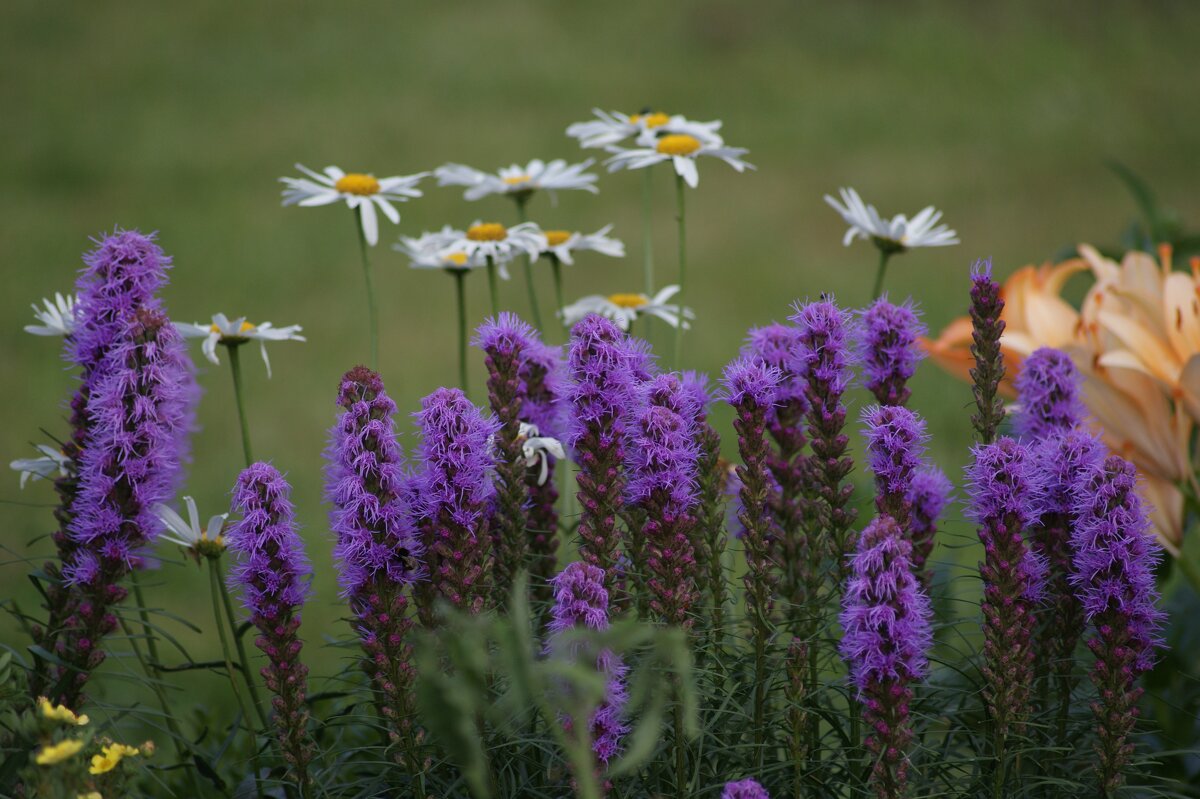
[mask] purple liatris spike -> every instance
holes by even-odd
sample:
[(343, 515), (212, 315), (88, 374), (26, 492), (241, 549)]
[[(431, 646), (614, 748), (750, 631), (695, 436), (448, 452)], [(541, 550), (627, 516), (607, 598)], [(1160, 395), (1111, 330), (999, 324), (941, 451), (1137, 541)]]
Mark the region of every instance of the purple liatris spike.
[(927, 591), (932, 581), (932, 571), (929, 565), (929, 559), (933, 551), (940, 515), (950, 500), (953, 485), (941, 470), (931, 465), (924, 465), (913, 474), (907, 499), (910, 510), (909, 524), (910, 536), (913, 546), (912, 560), (913, 568)]
[(645, 522), (642, 532), (645, 540), (647, 581), (651, 610), (665, 623), (690, 628), (693, 621), (690, 612), (697, 598), (695, 554), (691, 542), (691, 529), (696, 522), (698, 449), (694, 427), (698, 411), (691, 395), (683, 389), (681, 380), (675, 374), (662, 374), (643, 385), (627, 461), (629, 500), (644, 514)]
[(493, 568), (493, 602), (498, 607), (504, 607), (516, 574), (526, 565), (527, 545), (527, 504), (526, 467), (520, 433), (526, 390), (522, 367), (526, 354), (537, 344), (534, 329), (514, 314), (505, 312), (494, 319), (489, 318), (478, 329), (474, 344), (484, 351), (488, 378), (487, 382), (489, 403), (498, 425), (495, 441), (496, 459), (496, 512), (491, 529), (494, 553)]
[(1032, 550), (1026, 536), (1030, 524), (1038, 518), (1042, 496), (1028, 448), (1007, 436), (991, 444), (979, 445), (973, 451), (974, 461), (967, 469), (971, 517), (978, 526), (978, 533), (984, 548), (984, 561), (979, 565), (983, 582), (984, 674), (986, 682), (984, 696), (1000, 736), (1021, 732), (1029, 715), (1033, 657), (1034, 607), (1044, 592), (1045, 564)]
[[(556, 505), (559, 495), (555, 480), (555, 463), (547, 460), (545, 478), (537, 466), (526, 469), (525, 479), (528, 496), (528, 540), (532, 594), (536, 600), (547, 603), (552, 594), (549, 581), (556, 571), (558, 539), (558, 513)], [(538, 435), (559, 439), (564, 438), (566, 423), (566, 404), (563, 400), (566, 390), (566, 368), (560, 349), (536, 341), (524, 353), (521, 373), (525, 385), (524, 418), (538, 429)]]
[(976, 364), (970, 371), (977, 411), (972, 417), (972, 423), (982, 443), (987, 444), (994, 442), (1005, 414), (1003, 403), (997, 393), (1005, 371), (1000, 341), (1006, 325), (1002, 318), (1004, 305), (1000, 284), (992, 277), (991, 260), (977, 261), (971, 273), (970, 310), (973, 343), (971, 349)]
[(1014, 428), (1020, 436), (1035, 439), (1042, 439), (1069, 431), (1080, 424), (1086, 414), (1079, 392), (1081, 378), (1070, 357), (1062, 351), (1047, 347), (1043, 347), (1034, 351), (1023, 363), (1015, 382), (1018, 393), (1020, 410), (1014, 417)]
[(910, 531), (912, 485), (917, 470), (922, 467), (927, 438), (924, 421), (913, 411), (898, 405), (876, 406), (865, 408), (862, 415), (865, 432), (868, 465), (875, 477), (876, 494), (875, 503), (879, 513), (888, 515), (895, 519), (907, 537)]
[(347, 372), (341, 380), (337, 400), (342, 411), (332, 429), (326, 457), (326, 499), (331, 503), (330, 524), (336, 536), (335, 554), (343, 595), (349, 600), (366, 657), (363, 664), (378, 693), (380, 710), (392, 736), (411, 752), (412, 717), (415, 709), (412, 688), (414, 675), (410, 660), (411, 644), (405, 639), (411, 626), (406, 589), (425, 577), (424, 548), (414, 526), (404, 487), (406, 477), (402, 454), (396, 439), (394, 419), (396, 405), (387, 394), (380, 375), (361, 365)]
[(932, 644), (930, 602), (912, 571), (911, 546), (894, 520), (884, 514), (874, 519), (860, 535), (856, 552), (851, 559), (851, 574), (844, 592), (841, 622), (845, 633), (839, 649), (847, 662), (869, 731), (864, 744), (874, 757), (870, 779), (878, 797), (901, 797), (907, 778), (907, 750), (913, 736), (909, 714), (913, 682), (921, 679), (927, 671), (927, 654)]
[(755, 779), (747, 778), (742, 780), (727, 782), (722, 789), (721, 799), (770, 799), (769, 793)]
[(288, 482), (272, 465), (260, 461), (240, 472), (233, 494), (233, 513), (241, 517), (226, 534), (227, 547), (239, 559), (228, 577), (231, 588), (239, 589), (246, 612), (259, 633), (255, 643), (269, 661), (261, 671), (267, 689), (273, 693), (274, 722), (284, 760), (305, 794), (311, 785), (307, 767), (315, 751), (307, 729), (309, 713), (306, 703), (308, 669), (300, 659), (302, 643), (297, 634), (303, 604), (308, 595), (311, 570), (295, 523)]
[(580, 554), (586, 562), (605, 571), (608, 579), (613, 579), (611, 571), (621, 555), (616, 521), (624, 506), (624, 476), (625, 442), (628, 420), (634, 400), (633, 389), (635, 380), (623, 342), (624, 334), (613, 322), (591, 313), (574, 326), (568, 362), (571, 380), (568, 400), (573, 413), (567, 433), (579, 467), (577, 478), (581, 511), (579, 522)]
[(782, 570), (780, 591), (794, 613), (802, 613), (805, 602), (815, 595), (820, 571), (818, 564), (824, 553), (819, 545), (820, 537), (809, 537), (806, 532), (814, 526), (815, 501), (806, 493), (811, 487), (806, 477), (812, 467), (804, 453), (807, 440), (804, 429), (805, 416), (809, 409), (804, 379), (797, 371), (797, 352), (800, 342), (800, 331), (795, 326), (774, 323), (749, 330), (742, 352), (779, 371), (780, 377), (767, 412), (766, 424), (771, 443), (767, 462), (776, 488), (771, 495), (771, 510), (777, 522)]
[(1137, 492), (1137, 474), (1134, 466), (1118, 456), (1109, 456), (1100, 467), (1093, 467), (1078, 475), (1075, 494), (1076, 523), (1071, 538), (1075, 556), (1071, 580), (1094, 632), (1087, 645), (1096, 658), (1091, 675), (1099, 694), (1092, 706), (1096, 719), (1098, 771), (1103, 792), (1108, 795), (1123, 783), (1122, 771), (1134, 749), (1128, 738), (1139, 714), (1137, 703), (1142, 693), (1136, 678), (1152, 667), (1166, 615), (1157, 607), (1159, 598), (1153, 572), (1161, 551), (1150, 533), (1148, 515)]
[(811, 494), (818, 498), (823, 507), (819, 516), (824, 522), (827, 550), (836, 565), (839, 586), (845, 583), (847, 558), (850, 548), (850, 533), (856, 514), (850, 503), (853, 487), (846, 479), (854, 464), (847, 454), (848, 438), (844, 432), (846, 413), (843, 395), (849, 384), (852, 358), (848, 341), (850, 318), (830, 297), (799, 306), (791, 319), (799, 329), (799, 341), (793, 363), (794, 370), (805, 379), (808, 404), (808, 432), (812, 454), (810, 474), (805, 475), (812, 483)]
[[(567, 630), (582, 628), (601, 631), (609, 627), (609, 596), (605, 586), (605, 576), (602, 570), (582, 562), (573, 562), (553, 579), (554, 603), (548, 628), (550, 634), (547, 644), (548, 652), (556, 649), (556, 637)], [(624, 707), (627, 701), (625, 679), (627, 668), (619, 657), (607, 649), (596, 654), (597, 669), (607, 678), (605, 697), (592, 713), (588, 727), (592, 750), (599, 764), (606, 765), (620, 751), (622, 738), (629, 729), (623, 720)], [(573, 729), (571, 718), (563, 717), (569, 729)], [(578, 653), (568, 653), (573, 659)]]
[(432, 626), (435, 597), (439, 596), (455, 607), (475, 614), (483, 610), (490, 595), (490, 552), (489, 521), (494, 498), (492, 442), (498, 427), (498, 422), (484, 416), (458, 388), (440, 388), (422, 400), (422, 410), (415, 414), (421, 431), (419, 487), (416, 491), (418, 524), (425, 550), (430, 580), (418, 586), (417, 599), (422, 622)]
[(77, 593), (78, 602), (65, 624), (70, 644), (58, 639), (59, 655), (77, 670), (64, 693), (67, 705), (73, 707), (88, 673), (105, 658), (99, 642), (117, 623), (109, 610), (126, 596), (120, 580), (140, 565), (141, 551), (154, 540), (160, 525), (151, 507), (170, 498), (178, 465), (180, 432), (186, 420), (186, 398), (183, 382), (187, 363), (181, 338), (162, 312), (142, 308), (132, 316), (111, 343), (91, 389), (87, 409), (92, 426), (78, 466), (79, 479), (69, 531), (72, 547), (62, 575)]
[(907, 386), (925, 352), (917, 346), (917, 340), (927, 332), (911, 302), (895, 305), (884, 296), (875, 300), (859, 317), (857, 331), (858, 356), (862, 366), (864, 386), (873, 394), (881, 405), (905, 405), (912, 392)]
[(699, 456), (697, 463), (699, 505), (692, 540), (695, 556), (702, 569), (712, 615), (712, 628), (718, 647), (723, 634), (725, 606), (728, 598), (723, 557), (727, 540), (725, 529), (725, 487), (727, 472), (720, 456), (720, 437), (708, 418), (712, 399), (707, 377), (699, 372), (686, 371), (681, 374), (682, 387), (698, 410), (694, 428)]

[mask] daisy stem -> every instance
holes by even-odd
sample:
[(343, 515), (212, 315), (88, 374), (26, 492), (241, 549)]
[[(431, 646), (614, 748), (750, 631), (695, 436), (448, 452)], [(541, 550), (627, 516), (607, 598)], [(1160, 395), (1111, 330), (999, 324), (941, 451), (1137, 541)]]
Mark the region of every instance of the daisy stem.
[(458, 360), (460, 387), (465, 394), (469, 394), (467, 380), (467, 331), (465, 285), (466, 270), (458, 269), (448, 270), (455, 279), (456, 287), (456, 298), (458, 325)]
[[(563, 297), (561, 269), (561, 263), (557, 256), (552, 253), (549, 256), (554, 284), (557, 305), (560, 314), (565, 307)], [(561, 321), (565, 328), (565, 316)]]
[[(523, 262), (532, 317), (535, 327), (540, 331), (544, 332), (535, 287), (532, 269), (532, 260), (530, 254), (524, 253)], [(519, 223), (527, 222), (526, 204), (528, 200), (528, 195), (522, 196), (518, 194), (515, 198)]]
[(646, 167), (643, 171), (642, 210), (643, 232), (643, 262), (645, 286), (645, 292), (647, 296), (653, 296), (655, 292), (652, 233), (652, 169)]
[(678, 237), (679, 272), (678, 278), (679, 282), (678, 301), (680, 315), (679, 322), (675, 330), (674, 367), (680, 370), (683, 366), (683, 337), (685, 300), (687, 283), (686, 258), (685, 190), (684, 178), (677, 174), (676, 179)]
[(210, 567), (217, 572), (219, 590), (228, 626), (232, 636), (253, 707), (260, 723), (265, 730), (268, 721), (262, 709), (263, 705), (258, 693), (252, 673), (249, 667), (249, 661), (242, 637), (237, 634), (237, 624), (227, 584), (224, 578), (222, 566), (219, 560), (210, 560)]
[(491, 299), (493, 315), (498, 317), (500, 310), (498, 295), (497, 270), (494, 257), (488, 255), (486, 260), (489, 288)]
[(872, 300), (877, 299), (882, 295), (884, 278), (886, 270), (891, 253), (886, 250), (881, 250), (881, 255), (878, 269), (872, 294)]
[(378, 327), (377, 308), (369, 259), (368, 252), (368, 247), (362, 226), (361, 211), (356, 211), (358, 218), (357, 230), (360, 247), (360, 251), (367, 296), (371, 362), (372, 369), (378, 371), (379, 366)]
[(233, 379), (235, 397), (241, 432), (242, 441), (246, 466), (249, 467), (254, 461), (252, 454), (250, 435), (243, 395), (243, 388), (239, 349), (240, 344), (233, 344), (228, 346), (230, 363)]

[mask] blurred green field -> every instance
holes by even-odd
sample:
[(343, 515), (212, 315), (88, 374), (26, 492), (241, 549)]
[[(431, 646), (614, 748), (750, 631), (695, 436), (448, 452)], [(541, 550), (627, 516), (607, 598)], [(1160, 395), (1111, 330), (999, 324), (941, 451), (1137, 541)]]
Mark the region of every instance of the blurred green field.
[[(831, 291), (851, 306), (866, 301), (876, 259), (868, 245), (841, 247), (843, 225), (821, 196), (849, 184), (889, 215), (937, 204), (964, 244), (896, 259), (888, 279), (892, 295), (917, 297), (933, 330), (964, 310), (968, 265), (990, 255), (1002, 274), (1080, 241), (1111, 242), (1134, 214), (1133, 204), (1103, 162), (1117, 158), (1145, 177), (1187, 220), (1200, 218), (1196, 166), (1200, 161), (1200, 63), (1194, 55), (1200, 8), (1194, 3), (1015, 4), (723, 2), (667, 3), (245, 3), (58, 3), (12, 0), (0, 6), (0, 182), (1, 354), (5, 368), (0, 451), (8, 459), (30, 455), (30, 444), (65, 429), (63, 403), (71, 384), (54, 341), (25, 335), (29, 303), (70, 288), (88, 239), (117, 225), (157, 231), (176, 264), (166, 302), (175, 319), (203, 321), (216, 311), (305, 327), (309, 342), (272, 347), (273, 380), (247, 350), (249, 401), (256, 451), (289, 473), (317, 574), (317, 596), (304, 620), (307, 638), (341, 635), (318, 459), (333, 417), (336, 378), (368, 354), (361, 280), (351, 215), (343, 209), (280, 208), (278, 179), (297, 161), (392, 175), (424, 170), (452, 160), (488, 169), (534, 157), (586, 157), (562, 131), (596, 106), (631, 111), (649, 105), (702, 119), (723, 118), (729, 143), (747, 147), (758, 170), (741, 176), (717, 162), (702, 164), (701, 186), (689, 196), (692, 295), (699, 321), (689, 338), (690, 364), (718, 375), (748, 326), (787, 316), (790, 301)], [(485, 217), (512, 220), (511, 204), (498, 197), (472, 204), (430, 182), (373, 254), (383, 316), (383, 374), (403, 409), (455, 375), (452, 283), (440, 274), (414, 272), (388, 246), (397, 235)], [(206, 514), (223, 509), (241, 459), (229, 373), (204, 363), (194, 345), (206, 392), (188, 489)], [(633, 254), (639, 252), (639, 176), (604, 175), (599, 196), (565, 192), (555, 208), (539, 196), (529, 210), (545, 227), (593, 230), (612, 221)], [(927, 366), (916, 381), (913, 404), (929, 418), (935, 456), (957, 476), (968, 444), (967, 388)], [(49, 551), (50, 512), (51, 490), (42, 483), (20, 492), (14, 472), (0, 485), (6, 558)], [(639, 259), (582, 258), (567, 273), (567, 295), (641, 289)], [(154, 600), (207, 623), (205, 575), (187, 565), (166, 567)], [(656, 193), (659, 274), (674, 275), (671, 186), (659, 171)], [(4, 591), (31, 609), (25, 562), (0, 566)], [(481, 275), (472, 286), (470, 312), (482, 319), (487, 301)], [(505, 303), (524, 312), (523, 285), (504, 286)], [(185, 636), (197, 658), (213, 653), (213, 641)], [(11, 621), (3, 619), (0, 640), (22, 646)], [(337, 652), (313, 647), (327, 674)], [(549, 274), (542, 273), (543, 305), (550, 304)], [(472, 374), (478, 402), (483, 367)]]

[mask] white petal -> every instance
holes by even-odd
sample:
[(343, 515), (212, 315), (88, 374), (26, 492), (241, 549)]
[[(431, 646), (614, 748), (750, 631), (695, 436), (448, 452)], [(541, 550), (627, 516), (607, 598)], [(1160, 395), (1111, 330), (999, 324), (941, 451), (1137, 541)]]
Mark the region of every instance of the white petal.
[(676, 171), (692, 189), (698, 187), (698, 170), (694, 159), (683, 156), (677, 156), (673, 158)]
[(358, 207), (363, 233), (367, 244), (374, 247), (378, 241), (378, 222), (374, 204), (370, 202), (362, 202)]

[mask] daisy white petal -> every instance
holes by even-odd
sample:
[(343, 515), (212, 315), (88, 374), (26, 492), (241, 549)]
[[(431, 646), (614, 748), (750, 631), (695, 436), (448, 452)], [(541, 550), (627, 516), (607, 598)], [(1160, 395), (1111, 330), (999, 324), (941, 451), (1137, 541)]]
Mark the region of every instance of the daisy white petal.
[(625, 253), (623, 242), (607, 235), (614, 227), (610, 224), (592, 234), (585, 234), (563, 230), (544, 230), (545, 246), (542, 251), (542, 255), (552, 255), (562, 263), (570, 265), (574, 262), (572, 253), (580, 251), (592, 251), (612, 257), (624, 257)]
[(44, 308), (40, 308), (36, 303), (31, 305), (35, 318), (42, 324), (25, 326), (24, 330), (32, 334), (42, 336), (62, 336), (69, 335), (75, 328), (77, 310), (75, 297), (70, 294), (64, 295), (56, 292), (53, 300), (47, 299), (42, 300)]
[(41, 453), (41, 457), (26, 459), (18, 459), (10, 462), (10, 468), (20, 473), (20, 488), (23, 489), (29, 480), (49, 479), (56, 476), (63, 477), (68, 476), (71, 459), (60, 450), (49, 445), (39, 444), (34, 447)]
[(545, 190), (551, 193), (557, 190), (584, 190), (594, 193), (598, 191), (594, 185), (597, 175), (584, 171), (594, 163), (591, 159), (572, 165), (560, 158), (546, 163), (540, 159), (535, 159), (524, 165), (514, 164), (501, 168), (495, 173), (487, 173), (464, 165), (452, 163), (444, 165), (433, 171), (440, 185), (453, 185), (466, 187), (463, 198), (472, 201), (491, 195), (527, 196), (539, 190)]
[(349, 173), (336, 166), (326, 167), (322, 175), (300, 164), (295, 167), (305, 174), (308, 178), (280, 178), (285, 187), (282, 192), (283, 204), (307, 207), (326, 205), (342, 200), (349, 208), (358, 210), (365, 239), (373, 246), (378, 240), (378, 222), (375, 207), (379, 207), (387, 218), (396, 225), (401, 217), (391, 203), (402, 202), (422, 194), (415, 186), (430, 173), (423, 172), (407, 176), (396, 176), (379, 179), (368, 173)]
[(699, 176), (696, 161), (701, 157), (713, 157), (723, 161), (739, 172), (755, 168), (740, 157), (748, 152), (743, 148), (727, 147), (714, 130), (706, 133), (697, 128), (689, 132), (672, 132), (668, 127), (654, 137), (639, 140), (638, 147), (626, 149), (611, 146), (607, 148), (613, 154), (605, 163), (609, 171), (644, 168), (670, 160), (675, 171), (692, 189), (698, 186)]
[(956, 232), (945, 225), (938, 225), (943, 214), (933, 206), (928, 206), (916, 214), (911, 220), (902, 214), (888, 219), (879, 214), (875, 207), (865, 203), (853, 188), (840, 188), (839, 193), (841, 201), (827, 195), (823, 198), (843, 219), (848, 226), (843, 242), (847, 246), (857, 238), (871, 241), (879, 249), (888, 253), (897, 253), (918, 247), (951, 246), (959, 243)]
[(176, 323), (176, 327), (185, 338), (192, 338), (204, 336), (202, 350), (207, 358), (215, 364), (220, 364), (215, 351), (218, 344), (230, 347), (239, 346), (250, 341), (258, 341), (269, 378), (271, 370), (266, 350), (266, 341), (306, 341), (305, 337), (300, 334), (302, 327), (298, 325), (291, 325), (280, 328), (275, 327), (269, 322), (254, 324), (241, 317), (231, 320), (222, 313), (213, 315), (211, 324), (206, 326), (196, 323)]

